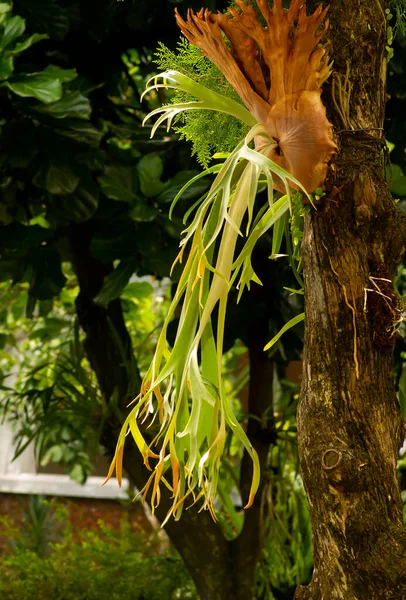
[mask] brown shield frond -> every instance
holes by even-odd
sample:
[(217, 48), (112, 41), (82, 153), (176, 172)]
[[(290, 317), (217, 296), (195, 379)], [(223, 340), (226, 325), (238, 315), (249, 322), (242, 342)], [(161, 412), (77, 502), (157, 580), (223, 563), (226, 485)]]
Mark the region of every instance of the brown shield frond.
[(207, 10), (196, 13), (189, 11), (185, 22), (176, 11), (177, 22), (187, 39), (202, 50), (223, 73), (255, 118), (266, 127), (276, 144), (270, 147), (269, 157), (299, 180), (308, 192), (322, 186), (326, 176), (328, 164), (336, 149), (321, 97), (321, 86), (331, 73), (326, 46), (320, 43), (328, 27), (326, 16), (329, 7), (323, 9), (321, 5), (311, 15), (307, 16), (305, 0), (293, 0), (288, 10), (283, 9), (282, 0), (274, 0), (271, 10), (267, 0), (256, 0), (266, 25), (262, 26), (256, 11), (242, 0), (235, 0), (239, 9), (229, 8), (226, 14), (214, 14)]

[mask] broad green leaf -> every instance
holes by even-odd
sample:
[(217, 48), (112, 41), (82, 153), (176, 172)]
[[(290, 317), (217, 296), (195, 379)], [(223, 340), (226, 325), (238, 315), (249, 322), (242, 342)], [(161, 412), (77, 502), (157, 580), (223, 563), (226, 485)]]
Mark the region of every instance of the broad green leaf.
[(393, 194), (401, 196), (406, 196), (406, 177), (403, 172), (399, 165), (393, 164), (391, 167), (391, 172), (388, 168), (388, 176), (389, 180), (391, 179), (391, 183), (390, 190)]
[(14, 62), (12, 57), (4, 58), (6, 57), (1, 57), (0, 60), (0, 81), (3, 81), (9, 78), (12, 74), (14, 70)]
[(63, 69), (54, 65), (48, 65), (42, 72), (16, 75), (10, 79), (10, 81), (3, 83), (18, 95), (25, 97), (34, 97), (46, 104), (56, 102), (62, 98), (63, 92), (62, 83), (69, 82), (77, 76), (76, 69)]
[(73, 194), (70, 195), (64, 198), (64, 202), (67, 212), (75, 222), (82, 222), (88, 220), (93, 215), (96, 210), (98, 205), (99, 195), (98, 186), (92, 182), (83, 181), (78, 185)]
[(97, 208), (99, 199), (99, 191), (98, 187), (92, 180), (87, 181), (80, 181), (73, 193), (68, 195), (52, 196), (49, 201), (48, 216), (54, 225), (61, 226), (70, 222), (84, 222), (91, 218)]
[(98, 147), (103, 136), (103, 132), (99, 130), (90, 123), (79, 119), (64, 119), (56, 121), (53, 130), (56, 134), (65, 138), (71, 139), (79, 143), (97, 148)]
[(149, 203), (148, 199), (144, 198), (137, 197), (134, 203), (134, 205), (130, 212), (130, 216), (134, 221), (145, 222), (153, 221), (156, 217), (158, 215), (158, 211), (156, 207)]
[(15, 16), (5, 22), (3, 34), (0, 39), (0, 48), (3, 50), (7, 48), (7, 46), (23, 34), (25, 30), (25, 20), (19, 16)]
[(137, 162), (136, 170), (141, 190), (144, 195), (148, 198), (156, 197), (164, 191), (168, 186), (170, 182), (162, 182), (161, 178), (163, 170), (163, 164), (161, 159), (157, 154), (151, 153), (144, 156)]
[(106, 166), (103, 176), (97, 178), (102, 191), (105, 195), (111, 199), (132, 203), (136, 197), (136, 192), (134, 180), (135, 170), (132, 166), (117, 165)]
[(50, 447), (43, 457), (41, 461), (41, 466), (46, 466), (50, 461), (58, 463), (62, 458), (63, 456), (63, 447), (59, 445), (55, 445), (51, 447)]
[(93, 256), (107, 263), (119, 259), (129, 258), (133, 257), (138, 250), (138, 240), (136, 240), (136, 224), (127, 218), (105, 221), (106, 225), (104, 229), (94, 234), (91, 241), (91, 252)]
[(29, 257), (32, 273), (29, 292), (31, 297), (40, 300), (45, 300), (57, 295), (65, 285), (66, 279), (62, 272), (60, 258), (56, 249), (52, 246), (41, 246), (32, 251)]
[(269, 350), (280, 338), (284, 333), (297, 324), (305, 319), (305, 313), (301, 313), (290, 320), (286, 323), (264, 348), (264, 351)]
[[(169, 182), (167, 188), (157, 196), (157, 203), (168, 203), (173, 202), (174, 199), (183, 187), (186, 184), (194, 177), (198, 175), (198, 171), (192, 170), (185, 171), (178, 171), (175, 175)], [(201, 179), (199, 178), (186, 189), (182, 196), (183, 201), (188, 201), (199, 197), (209, 188), (209, 182), (205, 179)]]
[(134, 299), (141, 299), (149, 297), (153, 293), (154, 289), (148, 282), (144, 281), (137, 281), (128, 284), (124, 289), (121, 295), (123, 298)]
[(79, 182), (80, 178), (69, 165), (61, 162), (52, 161), (47, 164), (43, 164), (39, 172), (34, 176), (33, 180), (34, 184), (41, 188), (45, 189), (50, 193), (56, 195), (61, 195), (70, 194), (74, 192)]
[[(54, 339), (61, 335), (62, 330), (70, 328), (70, 323), (63, 319), (52, 318), (48, 318), (44, 320), (44, 326), (39, 327), (34, 329), (29, 335), (29, 339), (40, 339), (44, 341)], [(43, 305), (47, 303), (52, 306), (52, 301), (46, 300), (48, 301), (43, 301), (39, 304)]]
[(78, 463), (73, 466), (73, 468), (69, 470), (69, 474), (70, 478), (78, 483), (83, 484), (86, 479), (86, 474), (82, 466), (82, 465), (78, 464)]
[(38, 42), (48, 38), (49, 36), (46, 34), (41, 34), (35, 33), (23, 41), (16, 44), (11, 48), (7, 48), (7, 55), (14, 55), (19, 54)]
[(78, 75), (76, 69), (65, 69), (60, 67), (56, 65), (51, 64), (46, 67), (43, 72), (51, 79), (59, 79), (63, 83), (68, 83), (76, 79)]
[(119, 265), (108, 275), (104, 279), (102, 288), (95, 298), (93, 300), (95, 303), (103, 306), (108, 306), (109, 302), (119, 297), (122, 291), (123, 291), (134, 272), (134, 260), (128, 261), (121, 261)]
[(37, 106), (32, 109), (36, 112), (47, 115), (57, 119), (73, 118), (85, 120), (89, 119), (91, 115), (91, 106), (89, 100), (83, 96), (80, 92), (76, 91), (64, 95), (60, 100), (54, 102)]
[(23, 97), (32, 97), (36, 98), (42, 102), (47, 103), (55, 102), (61, 98), (63, 93), (62, 84), (59, 79), (51, 79), (47, 73), (43, 72), (37, 73), (23, 74), (12, 77), (11, 79), (1, 84), (2, 86), (6, 86), (17, 95)]

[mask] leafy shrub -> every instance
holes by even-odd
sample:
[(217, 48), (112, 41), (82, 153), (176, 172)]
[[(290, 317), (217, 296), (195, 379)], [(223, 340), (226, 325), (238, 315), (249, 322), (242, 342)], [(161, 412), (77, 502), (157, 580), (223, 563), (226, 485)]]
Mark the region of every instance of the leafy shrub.
[[(60, 543), (49, 543), (48, 552), (39, 554), (31, 549), (32, 545), (23, 543), (24, 537), (15, 527), (3, 520), (3, 528), (1, 535), (10, 541), (10, 551), (3, 556), (0, 566), (0, 597), (4, 600), (162, 600), (188, 599), (196, 600), (197, 596), (189, 576), (180, 559), (170, 550), (161, 551), (155, 539), (146, 539), (144, 535), (133, 533), (129, 525), (123, 522), (120, 531), (114, 531), (99, 520), (99, 531), (83, 530), (75, 533), (70, 526), (65, 525)], [(17, 535), (20, 535), (19, 543), (15, 543)]]

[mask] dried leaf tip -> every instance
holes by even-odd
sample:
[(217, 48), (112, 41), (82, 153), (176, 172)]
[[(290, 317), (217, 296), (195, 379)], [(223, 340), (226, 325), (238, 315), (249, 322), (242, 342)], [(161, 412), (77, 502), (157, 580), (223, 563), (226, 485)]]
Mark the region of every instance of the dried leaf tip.
[[(214, 14), (207, 9), (194, 13), (190, 8), (184, 21), (175, 8), (177, 24), (188, 40), (199, 48), (223, 73), (254, 117), (267, 128), (275, 143), (269, 145), (268, 156), (298, 179), (309, 192), (323, 185), (329, 161), (336, 150), (332, 137), (331, 125), (327, 119), (324, 106), (321, 101), (321, 87), (331, 73), (332, 68), (326, 47), (321, 41), (328, 27), (326, 16), (329, 7), (323, 8), (320, 4), (311, 15), (307, 15), (305, 0), (292, 0), (288, 11), (283, 8), (282, 0), (274, 0), (271, 10), (267, 0), (256, 0), (266, 25), (263, 27), (254, 8), (242, 0), (236, 0), (239, 9), (230, 7), (227, 14)], [(257, 145), (261, 145), (261, 140), (257, 140)]]

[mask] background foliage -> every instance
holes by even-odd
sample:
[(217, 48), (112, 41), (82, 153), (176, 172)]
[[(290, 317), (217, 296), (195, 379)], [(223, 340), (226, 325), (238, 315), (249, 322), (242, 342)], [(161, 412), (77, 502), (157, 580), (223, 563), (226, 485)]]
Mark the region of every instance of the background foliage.
[(195, 589), (186, 570), (178, 556), (162, 546), (157, 538), (147, 539), (145, 535), (132, 532), (129, 524), (124, 518), (118, 532), (99, 521), (97, 530), (73, 531), (67, 519), (66, 511), (60, 506), (56, 507), (40, 498), (31, 498), (24, 530), (20, 530), (4, 518), (0, 528), (0, 536), (10, 544), (10, 550), (2, 558), (0, 570), (0, 593), (7, 600), (48, 600), (52, 598), (63, 600), (96, 600), (107, 597), (117, 600), (197, 600)]

